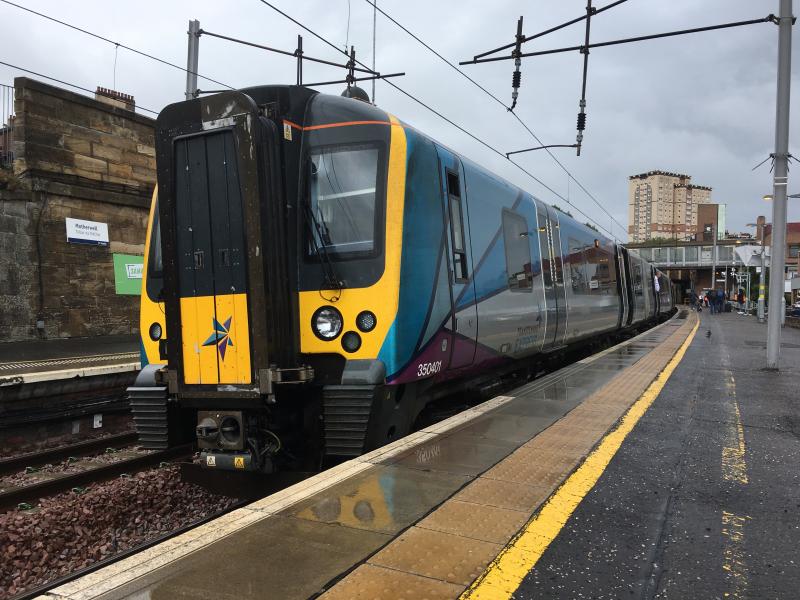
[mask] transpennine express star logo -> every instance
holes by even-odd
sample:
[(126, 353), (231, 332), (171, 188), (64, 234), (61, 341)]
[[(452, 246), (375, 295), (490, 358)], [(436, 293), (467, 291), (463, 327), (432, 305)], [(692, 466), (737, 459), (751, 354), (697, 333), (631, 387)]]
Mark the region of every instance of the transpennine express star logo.
[(229, 317), (222, 326), (216, 319), (212, 319), (213, 323), (214, 331), (210, 337), (203, 343), (203, 346), (217, 345), (218, 351), (222, 360), (224, 360), (227, 347), (234, 345), (230, 335), (230, 328), (232, 317)]

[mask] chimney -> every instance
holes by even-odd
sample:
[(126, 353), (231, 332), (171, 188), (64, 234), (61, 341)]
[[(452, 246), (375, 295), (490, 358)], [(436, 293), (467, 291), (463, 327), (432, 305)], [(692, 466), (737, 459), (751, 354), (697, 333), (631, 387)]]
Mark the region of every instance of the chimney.
[(135, 111), (135, 101), (134, 96), (106, 88), (98, 86), (95, 93), (95, 99), (101, 102), (120, 108), (131, 111)]

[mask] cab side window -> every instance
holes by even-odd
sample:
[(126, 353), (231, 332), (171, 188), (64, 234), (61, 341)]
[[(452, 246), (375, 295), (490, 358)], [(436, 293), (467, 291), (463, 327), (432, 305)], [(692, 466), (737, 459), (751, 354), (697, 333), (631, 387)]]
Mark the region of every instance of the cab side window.
[(466, 255), (462, 203), (459, 178), (458, 174), (448, 170), (446, 173), (447, 177), (447, 183), (448, 201), (450, 209), (450, 215), (454, 280), (461, 283), (468, 281), (468, 268)]

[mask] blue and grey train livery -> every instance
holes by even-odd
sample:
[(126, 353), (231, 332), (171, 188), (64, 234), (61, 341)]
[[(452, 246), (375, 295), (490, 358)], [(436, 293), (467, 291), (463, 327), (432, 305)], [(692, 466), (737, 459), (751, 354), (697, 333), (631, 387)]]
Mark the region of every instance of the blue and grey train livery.
[(214, 95), (167, 106), (157, 121), (158, 190), (154, 197), (147, 241), (141, 329), (147, 366), (130, 395), (142, 441), (156, 447), (194, 439), (208, 467), (267, 471), (295, 460), (358, 455), (412, 431), (424, 410), (440, 398), (492, 376), (527, 375), (566, 350), (637, 329), (672, 312), (669, 280), (637, 255), (440, 144), (378, 108), (360, 100), (322, 94), (298, 86), (264, 86)]

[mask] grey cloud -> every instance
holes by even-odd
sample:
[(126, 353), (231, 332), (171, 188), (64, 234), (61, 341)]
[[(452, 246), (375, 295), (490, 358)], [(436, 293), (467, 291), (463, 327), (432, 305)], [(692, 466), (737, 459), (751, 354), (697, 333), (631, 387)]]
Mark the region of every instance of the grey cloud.
[[(581, 158), (569, 150), (555, 150), (559, 159), (623, 225), (627, 225), (627, 175), (651, 169), (685, 171), (699, 183), (714, 187), (713, 200), (728, 203), (728, 228), (738, 230), (771, 207), (759, 198), (772, 190), (768, 165), (752, 172), (751, 168), (773, 150), (777, 28), (769, 23), (737, 29), (593, 50), (590, 56), (588, 126)], [(206, 0), (109, 4), (100, 0), (66, 3), (55, 0), (32, 0), (26, 5), (180, 64), (185, 63), (186, 23), (197, 17), (204, 28), (281, 48), (293, 49), (300, 29), (256, 0), (236, 0), (224, 5)], [(503, 152), (536, 144), (506, 111), (379, 15), (377, 65), (382, 72), (407, 71), (396, 83)], [(519, 13), (525, 14), (525, 32), (535, 32), (584, 13), (584, 1), (482, 2), (379, 1), (379, 5), (454, 62), (511, 40)], [(114, 47), (0, 4), (0, 32), (4, 41), (4, 60), (91, 88), (112, 85)], [(719, 0), (658, 2), (638, 0), (608, 11), (593, 20), (592, 39), (597, 41), (757, 17), (777, 11), (778, 1)], [(573, 143), (580, 84), (581, 56), (574, 53), (525, 60), (518, 112), (545, 143)], [(383, 83), (378, 83), (377, 102), (385, 109), (547, 201), (564, 203), (502, 159)], [(293, 60), (203, 37), (199, 71), (234, 86), (294, 82)], [(117, 67), (117, 88), (135, 95), (139, 104), (157, 109), (182, 98), (185, 77), (178, 71), (120, 50)], [(277, 5), (343, 48), (346, 36), (347, 0), (274, 1)], [(609, 220), (545, 153), (538, 152), (518, 157), (522, 165), (608, 228)], [(371, 62), (372, 9), (362, 0), (351, 0), (350, 38), (363, 62)], [(511, 62), (461, 67), (505, 102), (510, 102)], [(531, 43), (531, 50), (581, 43), (584, 31), (580, 24)], [(335, 60), (344, 58), (303, 32), (306, 52)], [(335, 69), (308, 65), (305, 77), (321, 80), (337, 77)], [(795, 39), (793, 54), (794, 84), (800, 63), (800, 41)], [(0, 66), (0, 82), (9, 83), (17, 73)], [(800, 221), (800, 202), (790, 207), (790, 218)], [(797, 108), (792, 117), (792, 134), (799, 132)], [(793, 178), (790, 191), (800, 193), (800, 182)], [(219, 87), (201, 80), (202, 88)], [(800, 143), (791, 146), (800, 156)]]

